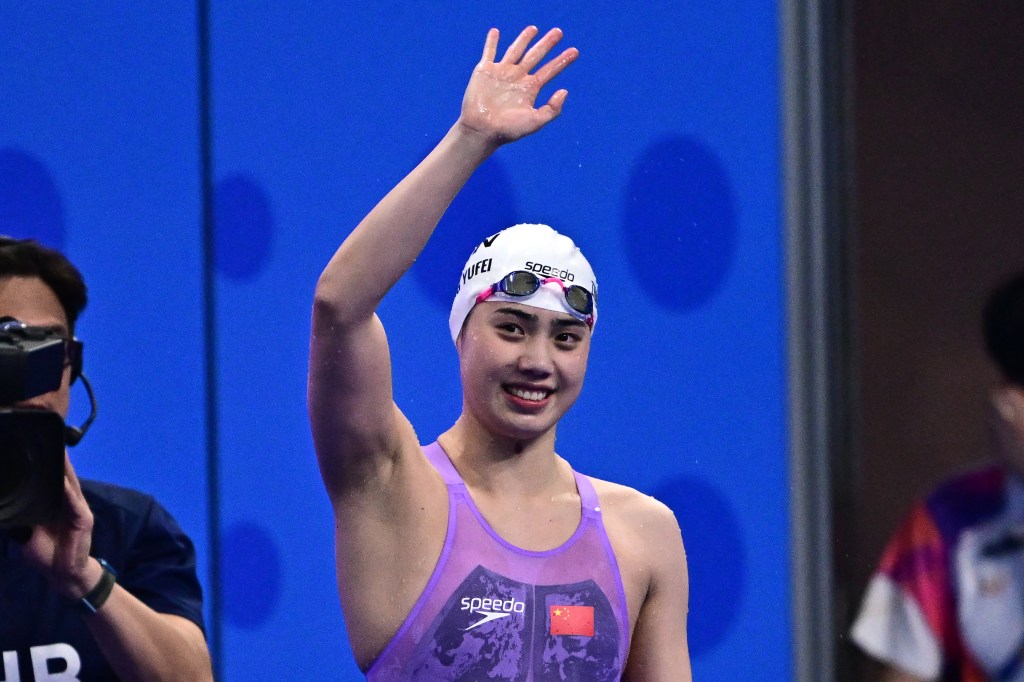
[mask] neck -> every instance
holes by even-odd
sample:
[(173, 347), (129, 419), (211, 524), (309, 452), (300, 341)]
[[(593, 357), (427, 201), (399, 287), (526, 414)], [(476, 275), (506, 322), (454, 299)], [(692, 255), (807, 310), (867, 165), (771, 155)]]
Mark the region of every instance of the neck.
[(1014, 439), (1006, 439), (996, 444), (995, 451), (996, 456), (1001, 463), (1009, 470), (1014, 473), (1021, 482), (1024, 483), (1024, 442)]
[(463, 414), (455, 424), (438, 439), (469, 487), (482, 490), (500, 489), (525, 494), (545, 489), (571, 469), (554, 451), (555, 433), (553, 429), (533, 439), (519, 439), (497, 435), (482, 427), (479, 423)]

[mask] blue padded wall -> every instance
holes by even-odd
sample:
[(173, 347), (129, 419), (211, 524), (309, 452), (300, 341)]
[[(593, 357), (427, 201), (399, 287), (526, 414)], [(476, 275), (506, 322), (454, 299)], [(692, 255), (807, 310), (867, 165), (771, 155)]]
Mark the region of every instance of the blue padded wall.
[[(110, 481), (149, 492), (164, 504), (196, 542), (205, 590), (209, 552), (204, 406), (201, 239), (195, 6), (187, 4), (156, 10), (128, 3), (87, 8), (59, 3), (6, 3), (0, 4), (0, 163), (0, 234), (34, 238), (65, 251), (85, 276), (91, 298), (76, 331), (85, 344), (84, 367), (96, 390), (99, 416), (71, 458), (80, 476)], [(88, 413), (86, 392), (78, 385), (72, 391), (71, 422), (80, 423)]]
[[(491, 24), (503, 31), (503, 46), (523, 25), (561, 26), (582, 56), (558, 81), (571, 92), (563, 116), (544, 131), (500, 152), (466, 185), (419, 262), (385, 301), (381, 313), (392, 343), (396, 398), (426, 442), (455, 420), (460, 404), (456, 356), (447, 332), (448, 305), (468, 250), (482, 237), (517, 221), (548, 222), (580, 243), (601, 280), (601, 311), (584, 394), (559, 428), (558, 450), (580, 471), (653, 493), (677, 511), (687, 545), (691, 580), (690, 641), (696, 679), (790, 680), (791, 650), (781, 194), (780, 44), (776, 2), (649, 2), (642, 8), (592, 2), (304, 3), (259, 4), (214, 0), (209, 4), (210, 111), (198, 110), (197, 8), (145, 10), (123, 4), (87, 13), (0, 5), (0, 97), (0, 232), (31, 233), (66, 249), (88, 277), (94, 297), (80, 328), (101, 400), (101, 419), (73, 458), (83, 473), (154, 492), (198, 541), (205, 585), (221, 597), (210, 624), (221, 633), (220, 680), (360, 679), (348, 649), (335, 586), (331, 515), (310, 444), (305, 395), (310, 306), (317, 276), (337, 245), (384, 193), (423, 156), (455, 120), (463, 89)], [(212, 125), (216, 325), (203, 329), (200, 114)], [(204, 333), (216, 343), (218, 508), (206, 500)], [(212, 586), (206, 571), (212, 551), (220, 552), (221, 581)], [(215, 514), (221, 534), (208, 538), (208, 514)]]
[(668, 502), (678, 513), (689, 551), (692, 593), (690, 638), (697, 678), (789, 680), (787, 511), (780, 196), (779, 45), (774, 3), (746, 3), (726, 13), (718, 3), (653, 3), (642, 13), (567, 1), (541, 9), (526, 3), (392, 3), (263, 7), (215, 1), (211, 18), (214, 146), (218, 209), (218, 243), (236, 250), (219, 260), (218, 305), (224, 496), (225, 672), (236, 680), (255, 670), (290, 676), (359, 679), (347, 652), (334, 584), (330, 511), (318, 480), (304, 408), (306, 354), (312, 286), (334, 249), (373, 204), (420, 159), (451, 125), (487, 29), (496, 24), (506, 41), (527, 23), (562, 26), (582, 56), (559, 80), (571, 92), (563, 116), (538, 135), (499, 152), (466, 186), (413, 270), (386, 299), (381, 311), (393, 352), (396, 398), (427, 443), (456, 418), (460, 404), (456, 357), (447, 332), (447, 312), (461, 266), (478, 239), (517, 221), (548, 222), (575, 238), (595, 265), (602, 286), (601, 311), (584, 395), (560, 427), (558, 450), (583, 472), (633, 485)]

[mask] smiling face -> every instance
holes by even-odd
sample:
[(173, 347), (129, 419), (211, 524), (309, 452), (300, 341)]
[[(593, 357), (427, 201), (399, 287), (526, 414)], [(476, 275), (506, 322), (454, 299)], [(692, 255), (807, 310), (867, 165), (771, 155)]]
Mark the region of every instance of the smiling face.
[[(0, 279), (0, 317), (10, 316), (28, 325), (46, 327), (58, 332), (61, 336), (70, 337), (69, 326), (66, 315), (55, 293), (40, 278), (32, 277), (14, 276)], [(61, 387), (55, 391), (31, 398), (23, 403), (19, 403), (16, 407), (32, 407), (56, 411), (64, 420), (68, 412), (70, 389), (70, 367), (65, 367)]]
[(589, 326), (572, 316), (520, 304), (500, 302), (482, 302), (473, 308), (457, 341), (463, 389), (463, 414), (479, 423), (495, 437), (517, 440), (533, 440), (551, 432), (578, 397), (583, 384), (589, 352), (591, 333)]

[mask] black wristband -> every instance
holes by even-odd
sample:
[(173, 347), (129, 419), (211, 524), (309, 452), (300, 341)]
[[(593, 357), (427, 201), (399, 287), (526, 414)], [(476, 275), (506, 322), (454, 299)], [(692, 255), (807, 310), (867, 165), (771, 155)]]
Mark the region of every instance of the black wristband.
[(96, 558), (103, 571), (102, 575), (98, 583), (85, 595), (77, 602), (76, 606), (81, 613), (88, 614), (94, 614), (99, 610), (111, 594), (116, 581), (116, 575), (114, 571), (106, 561), (101, 558)]

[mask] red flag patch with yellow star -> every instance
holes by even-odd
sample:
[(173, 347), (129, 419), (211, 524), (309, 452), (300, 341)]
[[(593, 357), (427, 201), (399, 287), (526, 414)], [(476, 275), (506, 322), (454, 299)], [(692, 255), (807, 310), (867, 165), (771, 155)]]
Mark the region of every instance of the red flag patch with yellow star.
[(549, 609), (550, 635), (559, 635), (594, 636), (594, 607), (590, 606), (568, 605), (551, 605)]

